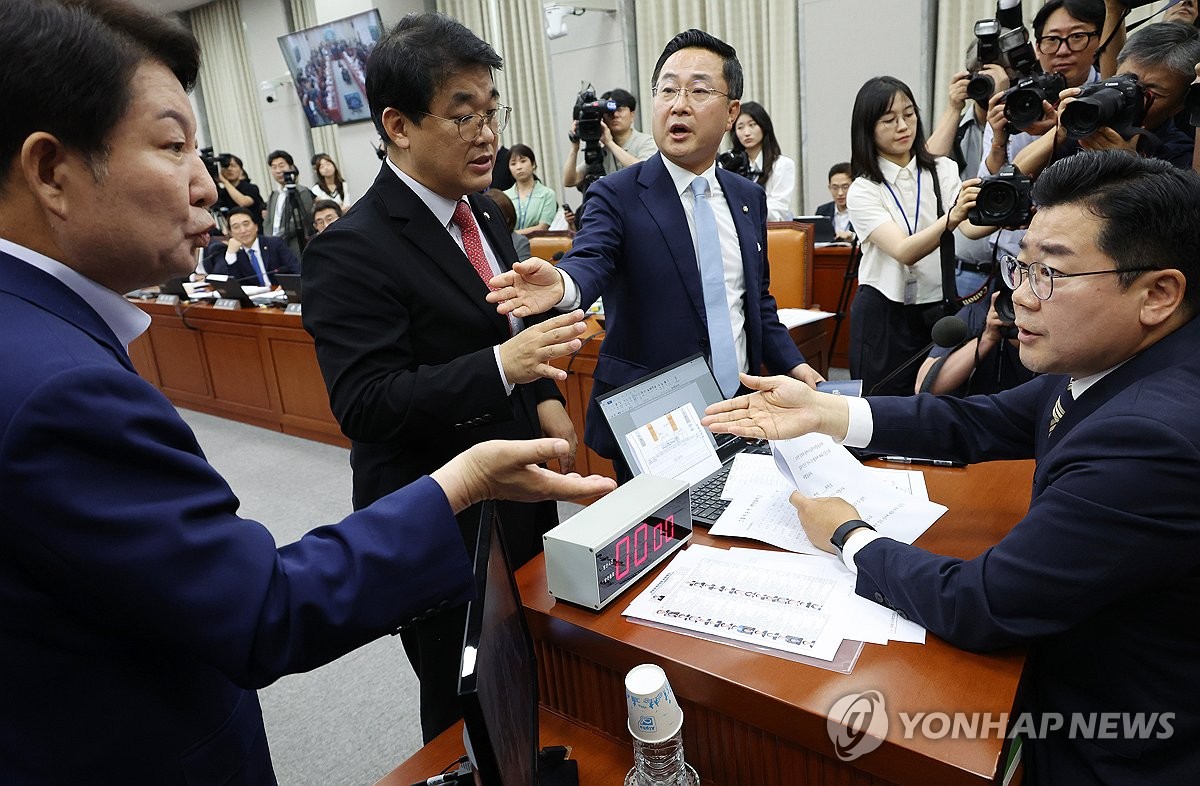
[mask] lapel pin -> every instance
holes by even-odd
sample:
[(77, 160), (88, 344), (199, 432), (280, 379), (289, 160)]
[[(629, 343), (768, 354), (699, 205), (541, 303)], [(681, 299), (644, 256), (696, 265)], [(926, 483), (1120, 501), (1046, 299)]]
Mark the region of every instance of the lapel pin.
[(742, 206), (742, 210), (744, 214), (749, 212), (748, 210), (748, 206), (744, 205)]
[(490, 214), (486, 211), (484, 211), (484, 218), (490, 220)]

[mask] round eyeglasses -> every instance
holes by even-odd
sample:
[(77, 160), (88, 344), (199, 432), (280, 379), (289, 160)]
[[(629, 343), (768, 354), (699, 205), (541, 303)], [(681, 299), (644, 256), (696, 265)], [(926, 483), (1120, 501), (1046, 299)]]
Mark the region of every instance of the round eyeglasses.
[(1001, 277), (1008, 288), (1014, 291), (1020, 287), (1024, 278), (1028, 277), (1031, 290), (1036, 298), (1042, 301), (1048, 300), (1052, 296), (1055, 279), (1080, 277), (1102, 274), (1146, 272), (1159, 269), (1153, 267), (1117, 268), (1076, 273), (1063, 273), (1054, 269), (1043, 263), (1038, 262), (1027, 264), (1020, 261), (1014, 256), (1005, 254), (1000, 259), (1000, 267)]
[(455, 124), (461, 139), (466, 142), (472, 142), (482, 134), (485, 125), (496, 135), (502, 133), (507, 126), (512, 111), (511, 107), (501, 105), (482, 114), (470, 114), (455, 118), (442, 117), (429, 112), (422, 112), (424, 115)]

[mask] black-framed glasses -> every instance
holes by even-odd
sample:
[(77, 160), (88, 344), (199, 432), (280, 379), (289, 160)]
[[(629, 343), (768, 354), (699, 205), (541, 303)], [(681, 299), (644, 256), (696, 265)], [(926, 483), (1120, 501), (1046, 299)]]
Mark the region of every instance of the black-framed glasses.
[(497, 135), (503, 132), (509, 122), (512, 107), (501, 105), (482, 114), (470, 114), (455, 118), (442, 117), (429, 112), (422, 112), (422, 114), (441, 120), (455, 124), (461, 139), (466, 142), (472, 142), (479, 137), (486, 125)]
[(1145, 272), (1160, 269), (1152, 267), (1117, 268), (1076, 273), (1063, 273), (1040, 262), (1027, 264), (1010, 255), (1005, 254), (1000, 257), (1001, 277), (1007, 287), (1014, 291), (1020, 287), (1024, 278), (1029, 277), (1031, 290), (1036, 298), (1042, 301), (1048, 300), (1053, 295), (1054, 279), (1079, 277), (1103, 274)]
[(729, 97), (727, 93), (720, 92), (710, 87), (702, 86), (687, 88), (672, 86), (657, 86), (652, 88), (652, 94), (657, 101), (664, 104), (672, 104), (680, 97), (688, 98), (692, 104), (697, 106), (704, 105), (717, 96)]
[(1089, 44), (1090, 39), (1100, 35), (1099, 30), (1089, 32), (1080, 32), (1072, 33), (1065, 37), (1052, 35), (1037, 37), (1037, 48), (1042, 54), (1051, 55), (1057, 52), (1065, 42), (1069, 52), (1078, 52), (1084, 50)]

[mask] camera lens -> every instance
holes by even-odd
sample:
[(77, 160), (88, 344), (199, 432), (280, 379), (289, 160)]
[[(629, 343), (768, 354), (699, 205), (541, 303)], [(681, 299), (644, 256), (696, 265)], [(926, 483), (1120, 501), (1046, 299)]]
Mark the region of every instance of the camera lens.
[(995, 81), (990, 75), (983, 73), (977, 73), (971, 76), (967, 86), (967, 96), (973, 100), (980, 104), (986, 104), (995, 90)]
[(1042, 104), (1043, 98), (1039, 91), (1027, 88), (1014, 91), (1007, 99), (1005, 103), (1005, 117), (1021, 130), (1042, 118), (1043, 112)]
[(1016, 189), (1011, 184), (1000, 182), (988, 182), (980, 191), (977, 198), (976, 206), (984, 217), (995, 220), (1003, 219), (1016, 211), (1019, 205), (1019, 196)]

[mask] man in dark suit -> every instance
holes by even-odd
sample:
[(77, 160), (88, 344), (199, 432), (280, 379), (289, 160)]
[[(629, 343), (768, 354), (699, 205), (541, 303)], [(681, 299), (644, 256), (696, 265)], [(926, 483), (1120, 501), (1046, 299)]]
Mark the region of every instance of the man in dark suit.
[(205, 253), (204, 269), (210, 273), (227, 275), (245, 285), (272, 286), (276, 284), (275, 273), (297, 274), (301, 271), (299, 261), (283, 239), (259, 234), (252, 212), (246, 208), (235, 208), (228, 213), (230, 237), (228, 241), (213, 243)]
[(596, 403), (605, 393), (695, 353), (707, 354), (725, 396), (738, 391), (737, 372), (766, 367), (814, 384), (823, 378), (808, 365), (777, 317), (775, 300), (768, 292), (765, 191), (758, 184), (714, 166), (719, 145), (739, 114), (742, 73), (734, 48), (703, 31), (690, 30), (676, 36), (663, 51), (655, 68), (654, 135), (660, 154), (602, 178), (591, 187), (588, 208), (572, 248), (557, 267), (537, 258), (514, 266), (514, 271), (492, 281), (499, 289), (488, 296), (501, 313), (523, 317), (555, 308), (570, 309), (604, 297), (607, 333), (600, 350), (586, 423), (585, 442), (601, 456), (619, 460), (620, 450)]
[(1035, 183), (1036, 213), (1022, 243), (1021, 260), (1003, 259), (1003, 273), (1013, 292), (1022, 363), (1044, 375), (1010, 391), (961, 399), (925, 395), (854, 400), (815, 393), (781, 378), (747, 381), (760, 392), (710, 408), (713, 430), (780, 439), (817, 430), (852, 446), (973, 462), (1034, 457), (1037, 463), (1029, 512), (998, 544), (971, 561), (940, 556), (875, 534), (843, 500), (792, 497), (811, 542), (841, 554), (847, 566), (858, 574), (856, 593), (893, 608), (955, 645), (974, 650), (1028, 646), (1019, 717), (1011, 723), (1025, 733), (1026, 781), (1035, 784), (1173, 784), (1191, 782), (1200, 770), (1200, 630), (1192, 621), (1200, 588), (1200, 524), (1196, 492), (1200, 468), (1200, 320), (1194, 319), (1200, 300), (1200, 176), (1160, 161), (1109, 151), (1081, 153), (1050, 166)]
[(297, 183), (299, 172), (290, 153), (284, 150), (274, 150), (268, 154), (268, 164), (276, 185), (267, 202), (264, 230), (269, 235), (283, 238), (296, 256), (300, 256), (311, 235), (312, 217), (315, 197), (309, 189)]
[[(313, 336), (335, 416), (353, 443), (354, 505), (361, 508), (482, 440), (550, 435), (576, 439), (554, 380), (566, 377), (546, 361), (578, 349), (583, 315), (578, 311), (530, 326), (499, 316), (486, 300), (487, 280), (517, 261), (505, 222), (496, 204), (476, 193), (489, 185), (500, 130), (505, 126), (510, 108), (500, 105), (491, 72), (502, 64), (492, 48), (455, 20), (435, 13), (408, 15), (372, 49), (367, 66), (367, 91), (374, 121), (387, 145), (387, 157), (374, 184), (344, 217), (315, 238), (303, 257), (305, 326)], [(464, 609), (459, 608), (432, 618), (404, 636), (405, 647), (421, 682), (422, 731), (427, 741), (461, 716), (456, 691)], [(541, 535), (557, 523), (556, 507), (552, 504), (502, 506), (503, 535), (514, 565), (522, 564), (541, 550)], [(459, 520), (470, 542), (478, 512), (467, 512)]]
[(824, 216), (831, 219), (837, 240), (849, 242), (854, 240), (854, 234), (846, 204), (849, 187), (853, 180), (850, 162), (842, 162), (832, 166), (828, 175), (828, 188), (833, 199), (829, 202), (823, 203), (816, 208), (816, 215)]
[(0, 728), (0, 783), (17, 786), (48, 783), (271, 784), (275, 781), (256, 691), (285, 674), (310, 670), (437, 609), (471, 598), (474, 580), (453, 514), (484, 498), (536, 499), (602, 492), (612, 481), (571, 479), (533, 465), (568, 450), (559, 440), (482, 444), (379, 503), (279, 548), (262, 524), (238, 517), (238, 498), (206, 460), (193, 434), (166, 398), (137, 374), (125, 347), (149, 326), (149, 316), (119, 294), (189, 272), (211, 228), (216, 188), (197, 152), (196, 123), (185, 89), (197, 78), (200, 50), (188, 30), (134, 6), (102, 0), (8, 0), (0, 5), (0, 48), (22, 64), (0, 72), (0, 100), (9, 112), (0, 128), (0, 437)]

